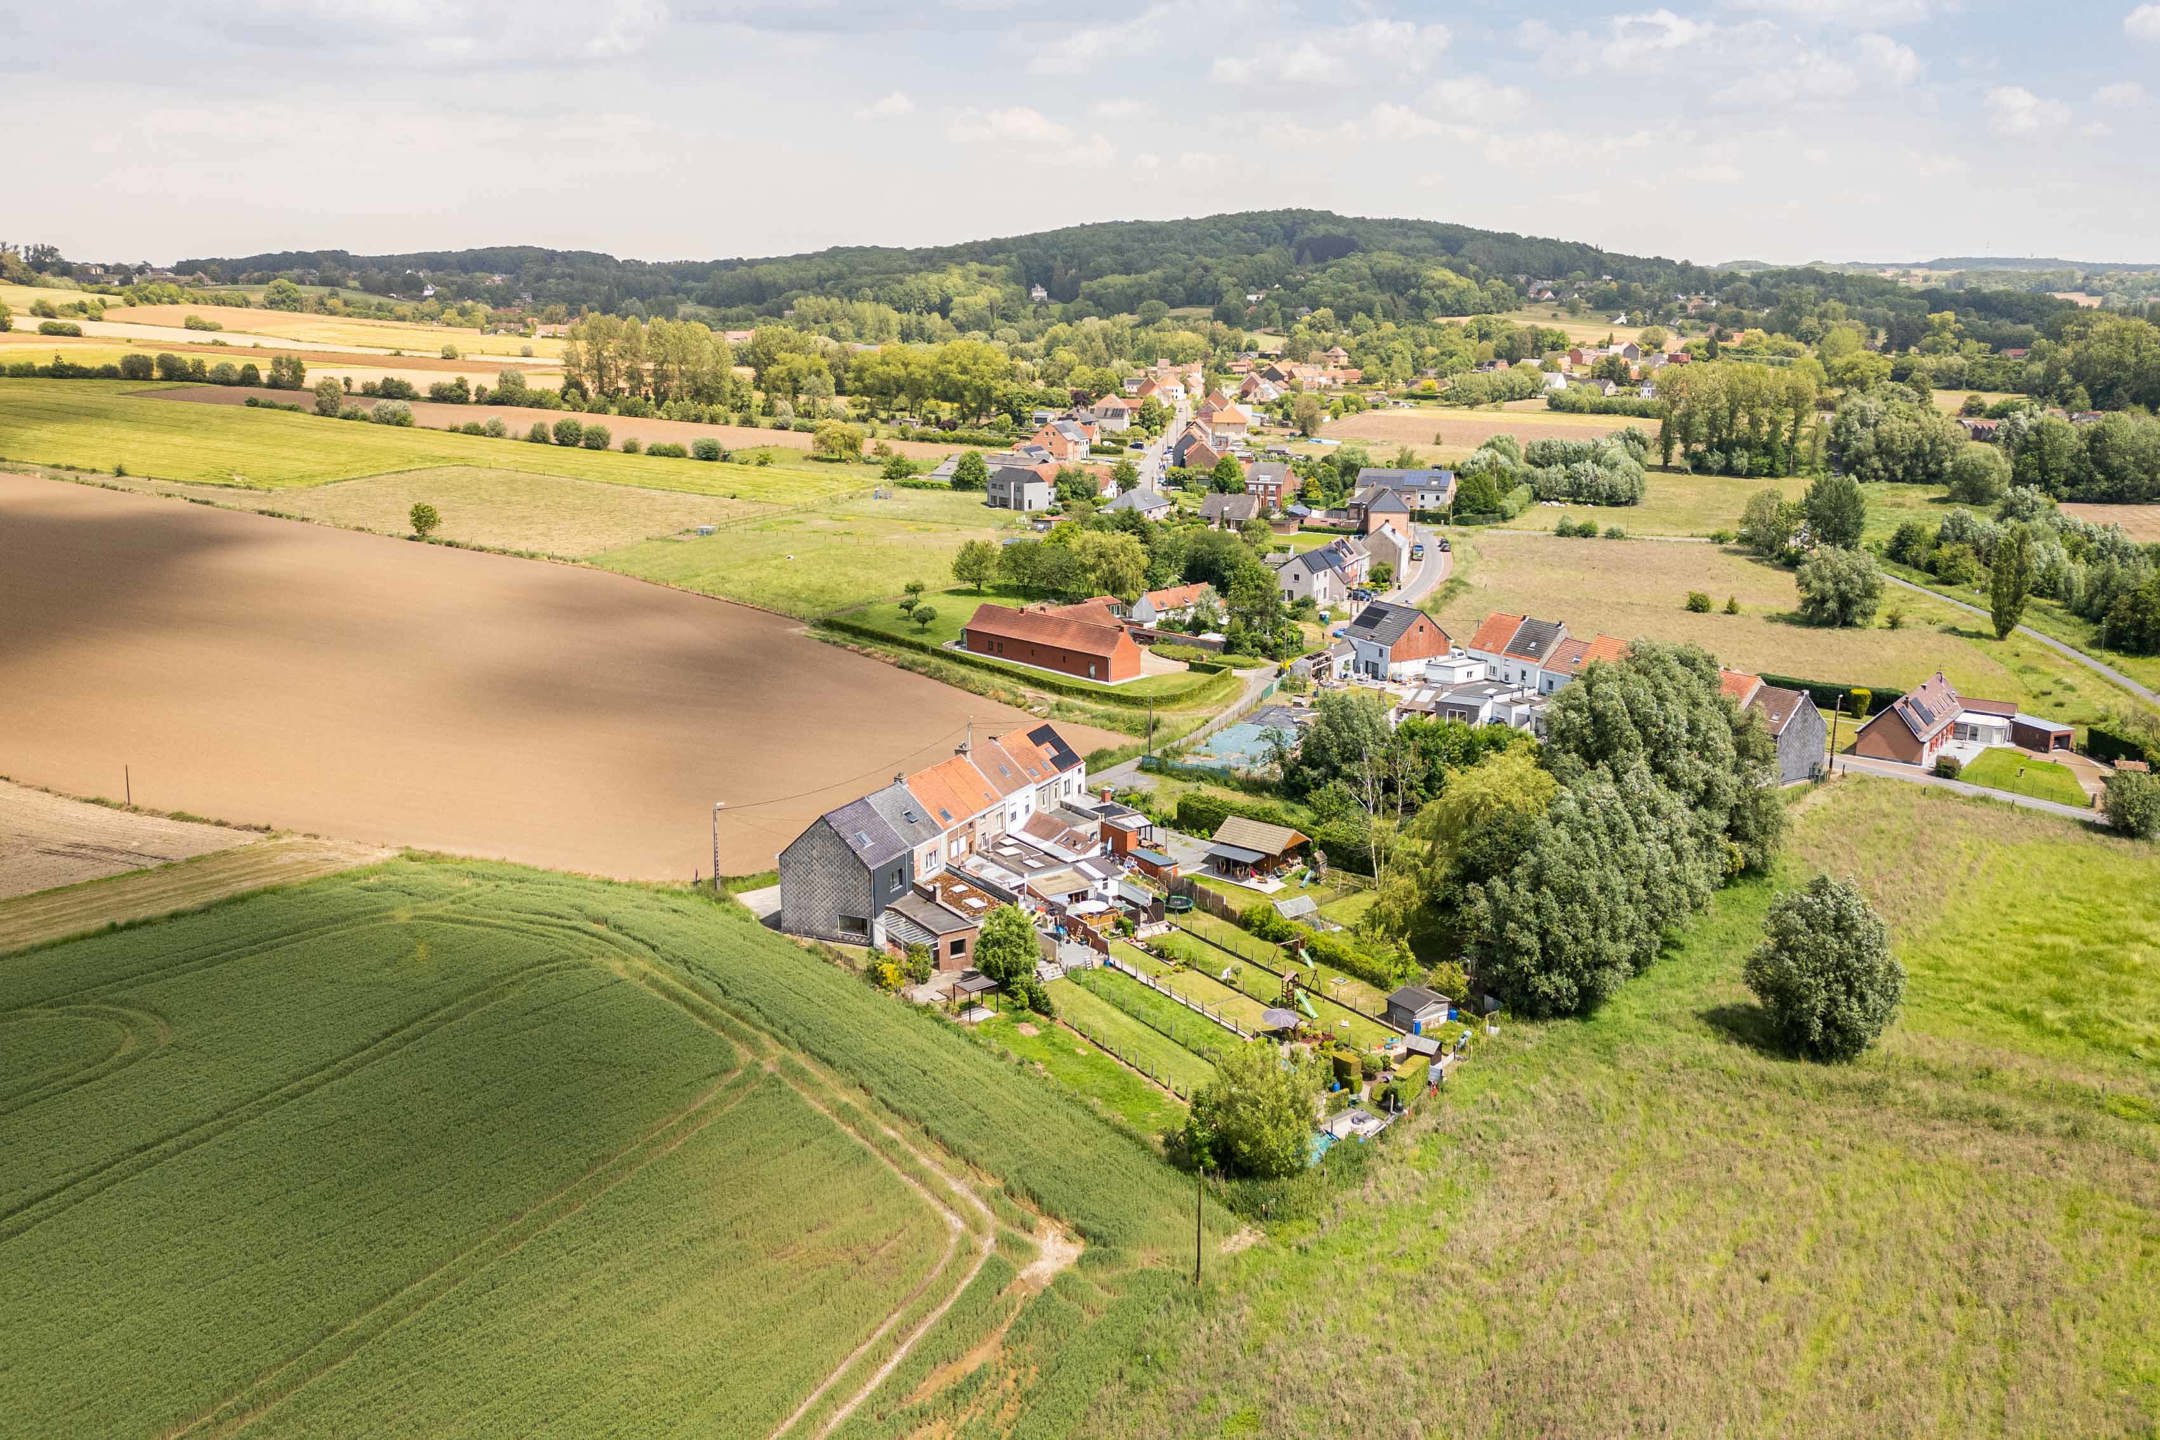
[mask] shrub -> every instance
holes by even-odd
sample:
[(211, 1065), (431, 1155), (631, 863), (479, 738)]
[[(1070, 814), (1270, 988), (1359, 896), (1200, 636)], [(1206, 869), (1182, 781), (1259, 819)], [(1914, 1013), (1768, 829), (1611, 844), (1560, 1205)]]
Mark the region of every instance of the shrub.
[(611, 434), (605, 426), (590, 424), (584, 426), (580, 442), (584, 448), (597, 451), (607, 449), (611, 442)]
[(1689, 613), (1709, 613), (1712, 608), (1712, 599), (1707, 593), (1699, 591), (1690, 591), (1686, 597), (1685, 608)]
[(78, 323), (54, 320), (46, 320), (39, 323), (38, 332), (41, 336), (62, 337), (80, 337), (83, 333)]
[(1711, 531), (1708, 537), (1710, 542), (1716, 545), (1726, 545), (1732, 543), (1735, 538), (1735, 534), (1731, 529), (1721, 529)]
[(482, 427), (483, 433), (492, 438), (505, 438), (507, 434), (507, 427), (504, 421), (499, 417), (491, 417)]
[(637, 454), (641, 452), (641, 443), (635, 436), (625, 436), (620, 445), (621, 452), (627, 454)]
[(528, 442), (539, 444), (551, 444), (549, 427), (546, 422), (535, 421), (530, 427), (525, 437)]
[(426, 540), (441, 523), (440, 513), (432, 504), (423, 501), (411, 505), (408, 518), (412, 533), (418, 538)]
[(2111, 827), (2124, 834), (2148, 840), (2160, 839), (2160, 775), (2119, 770), (2108, 781), (2103, 793), (2103, 808)]
[(1743, 978), (1767, 1011), (1774, 1031), (1794, 1051), (1814, 1059), (1853, 1060), (1874, 1041), (1894, 1014), (1902, 995), (1904, 971), (1891, 953), (1888, 928), (1855, 886), (1819, 875), (1804, 888), (1778, 898), (1766, 918), (1764, 943), (1747, 958)]
[(1936, 776), (1947, 779), (1958, 779), (1962, 770), (1962, 765), (1956, 756), (1945, 754), (1937, 758), (1932, 768)]
[(403, 401), (383, 400), (376, 403), (368, 413), (368, 418), (378, 424), (410, 428), (414, 422), (410, 406)]
[(566, 417), (555, 422), (552, 428), (553, 442), (560, 446), (575, 446), (581, 443), (584, 432), (583, 423), (573, 418)]
[(1610, 540), (1625, 539), (1626, 535), (1624, 528), (1618, 525), (1608, 525), (1603, 532), (1603, 538)]
[(644, 447), (644, 453), (649, 456), (668, 458), (687, 458), (689, 452), (683, 445), (671, 442), (656, 442)]
[(119, 366), (122, 377), (131, 380), (150, 380), (154, 374), (154, 363), (150, 356), (141, 354), (128, 354), (121, 357)]
[(716, 462), (724, 458), (725, 452), (719, 440), (707, 437), (695, 440), (690, 447), (690, 452), (694, 458), (701, 461)]
[(1729, 595), (1723, 608), (1726, 615), (1740, 615), (1741, 609), (1737, 597)]

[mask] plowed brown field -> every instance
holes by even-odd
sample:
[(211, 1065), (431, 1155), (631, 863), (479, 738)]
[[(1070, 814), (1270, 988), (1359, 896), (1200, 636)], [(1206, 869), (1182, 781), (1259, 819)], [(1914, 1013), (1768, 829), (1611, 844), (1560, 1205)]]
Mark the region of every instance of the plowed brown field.
[[(1033, 717), (812, 639), (775, 616), (590, 570), (412, 543), (24, 476), (0, 475), (0, 771), (79, 794), (112, 794), (121, 764), (131, 765), (137, 803), (377, 843), (433, 848), (625, 877), (681, 880), (710, 867), (710, 806), (723, 800), (722, 865), (733, 874), (763, 869), (811, 816), (950, 751), (968, 732), (1000, 733)], [(1060, 727), (1081, 752), (1122, 739), (1080, 727)]]

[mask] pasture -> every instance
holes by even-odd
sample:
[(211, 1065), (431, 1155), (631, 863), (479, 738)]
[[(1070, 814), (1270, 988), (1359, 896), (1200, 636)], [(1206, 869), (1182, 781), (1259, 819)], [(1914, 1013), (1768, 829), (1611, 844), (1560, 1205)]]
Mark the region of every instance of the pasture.
[[(406, 861), (16, 958), (0, 971), (0, 1133), (12, 1160), (0, 1182), (0, 1239), (16, 1282), (0, 1293), (0, 1433), (488, 1435), (549, 1430), (871, 1436), (914, 1431), (933, 1413), (959, 1433), (994, 1433), (1008, 1398), (1076, 1410), (1109, 1369), (1060, 1376), (1059, 1367), (1140, 1320), (1157, 1296), (1130, 1268), (1173, 1250), (1187, 1216), (1173, 1174), (1067, 1097), (713, 902), (494, 867)], [(1075, 1275), (1053, 1215), (1098, 1251), (1088, 1276)], [(798, 1032), (838, 1023), (872, 1056), (799, 1040)], [(1014, 1144), (1007, 1123), (1047, 1147)]]
[[(1843, 780), (1798, 802), (1792, 853), (1776, 878), (1726, 890), (1658, 964), (1587, 1021), (1511, 1025), (1372, 1156), (1356, 1186), (1228, 1264), (1210, 1294), (1165, 1310), (1140, 1347), (1153, 1358), (1088, 1418), (1094, 1435), (1524, 1434), (1597, 1437), (1634, 1429), (1693, 1435), (2149, 1436), (2160, 1419), (2160, 1071), (2160, 914), (2148, 901), (2151, 851), (2060, 820), (1866, 778)], [(1885, 914), (1909, 977), (1903, 1011), (1879, 1048), (1851, 1066), (1806, 1065), (1770, 1048), (1739, 971), (1773, 893), (1820, 869), (1853, 876)]]
[[(139, 804), (380, 843), (405, 844), (638, 878), (684, 879), (711, 866), (711, 804), (723, 800), (722, 857), (731, 874), (762, 870), (811, 817), (898, 772), (935, 762), (967, 735), (1036, 724), (1036, 718), (811, 639), (782, 618), (587, 569), (417, 544), (63, 482), (0, 474), (0, 602), (13, 642), (0, 651), (0, 728), (16, 778), (82, 795), (118, 796), (125, 763)], [(1118, 739), (1076, 725), (1066, 732), (1083, 754)]]
[(341, 528), (402, 537), (409, 532), (410, 507), (420, 500), (435, 505), (443, 519), (438, 537), (459, 544), (580, 560), (656, 536), (688, 532), (696, 526), (741, 518), (747, 508), (740, 502), (674, 491), (475, 466), (441, 466), (389, 472), (310, 487), (271, 491), (153, 481), (118, 481), (128, 487), (227, 507), (290, 516)]
[(1326, 439), (1364, 443), (1383, 463), (1400, 445), (1415, 448), (1425, 463), (1459, 460), (1496, 435), (1515, 435), (1526, 442), (1541, 438), (1580, 440), (1603, 438), (1632, 425), (1654, 434), (1656, 422), (1629, 417), (1563, 414), (1549, 409), (1541, 399), (1503, 406), (1471, 408), (1430, 405), (1370, 410), (1327, 423), (1322, 433)]
[[(1571, 344), (1603, 344), (1609, 339), (1616, 343), (1638, 341), (1643, 327), (1610, 323), (1612, 316), (1593, 313), (1572, 317), (1562, 306), (1551, 304), (1527, 304), (1498, 316), (1521, 326), (1534, 326), (1565, 331)], [(1476, 317), (1448, 317), (1459, 323)], [(1666, 327), (1676, 333), (1675, 327)]]
[[(1998, 642), (1984, 620), (1957, 611), (1937, 599), (1887, 587), (1882, 609), (1903, 611), (1902, 628), (1822, 629), (1797, 623), (1794, 573), (1729, 548), (1681, 541), (1564, 539), (1537, 533), (1456, 530), (1459, 580), (1444, 593), (1436, 614), (1451, 635), (1466, 635), (1492, 610), (1563, 620), (1575, 634), (1597, 630), (1628, 640), (1639, 636), (1698, 644), (1733, 668), (1885, 690), (1911, 688), (1941, 668), (1962, 694), (2018, 702), (2034, 713), (2087, 724), (2124, 696), (2107, 682), (2025, 635)], [(1713, 600), (1713, 613), (1691, 614), (1683, 607), (1690, 590), (1705, 591)], [(1728, 596), (1740, 602), (1741, 615), (1722, 614)]]
[[(831, 466), (756, 466), (649, 457), (368, 423), (335, 421), (310, 414), (166, 400), (160, 388), (119, 382), (0, 379), (0, 457), (109, 473), (118, 465), (132, 475), (256, 489), (286, 489), (422, 467), (471, 466), (680, 491), (755, 504), (797, 503), (867, 483), (865, 468)], [(306, 403), (304, 392), (287, 403)]]
[[(700, 438), (718, 439), (727, 449), (764, 448), (793, 453), (794, 460), (808, 455), (813, 439), (812, 433), (797, 431), (613, 415), (573, 416), (606, 426), (616, 447), (627, 437), (645, 444), (664, 441), (688, 445)], [(500, 418), (515, 436), (523, 436), (534, 423), (553, 424), (567, 412), (509, 405), (478, 405), (414, 401), (412, 405), (416, 426), (437, 429)], [(249, 391), (227, 387), (196, 387), (165, 392), (160, 398), (215, 404), (244, 405)], [(938, 462), (962, 447), (950, 444), (897, 440), (887, 442), (893, 450), (923, 462)], [(325, 365), (322, 373), (342, 374), (342, 367)], [(252, 393), (269, 398), (287, 398), (266, 390)], [(492, 387), (495, 378), (491, 372), (484, 379)]]
[(986, 507), (979, 493), (891, 489), (882, 500), (868, 493), (731, 524), (714, 536), (676, 535), (629, 545), (595, 558), (605, 568), (812, 619), (900, 594), (909, 580), (921, 580), (930, 591), (941, 620), (938, 630), (950, 639), (974, 607), (973, 596), (950, 596), (952, 558), (965, 541), (1027, 534), (1025, 522), (1012, 512)]
[(399, 350), (416, 355), (439, 356), (442, 345), (454, 345), (462, 354), (518, 359), (529, 346), (535, 359), (559, 360), (563, 343), (560, 339), (483, 334), (471, 329), (354, 317), (248, 308), (178, 304), (172, 305), (108, 306), (107, 317), (138, 325), (183, 332), (186, 318), (193, 315), (219, 322), (229, 330), (250, 332), (290, 343), (346, 346), (385, 353)]
[[(1748, 499), (1764, 489), (1775, 489), (1788, 501), (1803, 498), (1809, 483), (1806, 477), (1738, 478), (1652, 469), (1648, 474), (1643, 501), (1633, 507), (1535, 503), (1503, 527), (1508, 529), (1551, 532), (1561, 519), (1619, 526), (1632, 536), (1706, 537), (1717, 532), (1735, 532)], [(1944, 492), (1929, 487), (1897, 484), (1870, 484), (1862, 487), (1867, 506), (1866, 540), (1886, 539), (1903, 521), (1914, 517), (1937, 524), (1948, 507)]]
[(2141, 543), (2160, 543), (2160, 504), (2103, 504), (2070, 503), (2060, 506), (2064, 512), (2095, 524), (2117, 524), (2133, 539)]

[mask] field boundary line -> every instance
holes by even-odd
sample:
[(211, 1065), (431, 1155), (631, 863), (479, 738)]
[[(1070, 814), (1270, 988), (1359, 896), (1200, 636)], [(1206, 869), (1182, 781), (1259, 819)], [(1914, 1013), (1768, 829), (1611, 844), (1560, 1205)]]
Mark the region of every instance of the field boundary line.
[[(53, 1097), (105, 1077), (162, 1049), (171, 1039), (171, 1027), (165, 1019), (153, 1011), (115, 1005), (90, 1004), (53, 1007), (27, 1007), (7, 1012), (2, 1018), (85, 1015), (110, 1020), (122, 1027), (121, 1041), (115, 1050), (99, 1059), (0, 1096), (0, 1116), (11, 1115)], [(144, 1031), (148, 1032), (149, 1042), (145, 1044)]]

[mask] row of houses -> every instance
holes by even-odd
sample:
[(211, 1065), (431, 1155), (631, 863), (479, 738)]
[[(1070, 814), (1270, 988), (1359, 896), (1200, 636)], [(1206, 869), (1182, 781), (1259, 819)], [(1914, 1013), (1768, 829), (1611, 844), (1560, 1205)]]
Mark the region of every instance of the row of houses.
[[(1628, 654), (1627, 643), (1605, 634), (1571, 635), (1563, 622), (1507, 612), (1491, 612), (1459, 646), (1432, 617), (1412, 607), (1377, 600), (1366, 605), (1320, 657), (1302, 663), (1317, 678), (1382, 686), (1394, 696), (1393, 719), (1415, 715), (1479, 725), (1497, 724), (1542, 734), (1550, 698), (1595, 662), (1617, 662)], [(1760, 676), (1721, 670), (1721, 689), (1741, 709), (1756, 712), (1776, 743), (1781, 784), (1808, 779), (1822, 766), (1826, 752), (1824, 721), (1806, 693), (1766, 684)]]
[(941, 971), (969, 969), (981, 921), (999, 904), (1064, 911), (1113, 903), (1126, 870), (1108, 851), (1106, 833), (1121, 835), (1130, 851), (1153, 834), (1138, 812), (1087, 796), (1084, 762), (1052, 725), (974, 742), (937, 765), (906, 775), (818, 817), (779, 854), (780, 928), (796, 935), (881, 949), (929, 946)]

